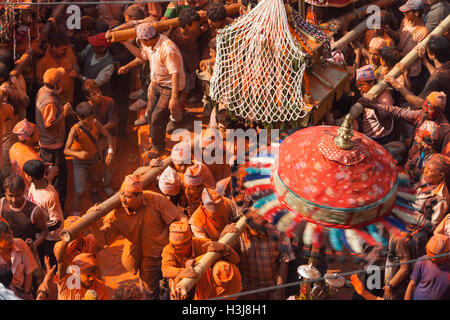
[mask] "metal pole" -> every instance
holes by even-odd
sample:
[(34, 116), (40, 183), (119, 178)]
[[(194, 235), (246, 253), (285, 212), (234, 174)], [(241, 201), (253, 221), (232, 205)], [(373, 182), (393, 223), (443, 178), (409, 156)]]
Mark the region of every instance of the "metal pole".
[[(416, 48), (421, 47), (425, 47), (431, 36), (438, 36), (443, 35), (450, 26), (450, 15), (448, 15), (431, 33), (414, 48), (400, 61), (405, 67), (409, 66), (419, 58)], [(376, 97), (382, 93), (387, 88), (388, 84), (384, 81), (380, 81), (367, 92), (375, 97)], [(360, 103), (356, 103), (351, 107), (350, 114), (354, 120), (364, 111), (364, 107)], [(395, 66), (387, 75), (396, 78), (401, 75), (401, 70)]]
[[(112, 210), (117, 208), (121, 205), (119, 193), (118, 191), (117, 193), (103, 202), (99, 206), (99, 210), (90, 212), (84, 215), (76, 222), (70, 226), (66, 229), (62, 230), (61, 235), (63, 241), (67, 243), (78, 237), (79, 234), (88, 228), (99, 219), (103, 217), (107, 214)], [(143, 184), (144, 188), (148, 187), (164, 169), (172, 163), (171, 157), (170, 156), (162, 161), (162, 166), (149, 169), (143, 176)]]

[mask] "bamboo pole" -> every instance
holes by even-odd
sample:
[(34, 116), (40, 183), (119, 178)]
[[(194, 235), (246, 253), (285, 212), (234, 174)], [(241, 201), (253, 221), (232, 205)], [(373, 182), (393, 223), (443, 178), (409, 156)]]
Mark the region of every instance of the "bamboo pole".
[[(112, 210), (117, 208), (121, 205), (119, 193), (118, 191), (117, 193), (103, 202), (99, 206), (99, 210), (90, 212), (84, 215), (76, 222), (70, 226), (66, 229), (62, 230), (61, 235), (63, 241), (67, 243), (78, 237), (79, 234), (90, 227), (94, 223), (99, 219), (103, 217), (107, 214)], [(143, 184), (144, 188), (148, 187), (165, 168), (170, 165), (172, 161), (170, 156), (163, 160), (161, 167), (157, 167), (149, 169), (143, 176)]]
[[(425, 47), (429, 40), (430, 36), (439, 36), (443, 35), (450, 26), (450, 15), (448, 15), (431, 33), (414, 48), (402, 59), (401, 59), (400, 63), (407, 67), (409, 66), (419, 58), (418, 53), (416, 49), (420, 47)], [(387, 89), (388, 84), (384, 81), (380, 81), (368, 91), (369, 96), (373, 96), (373, 100), (379, 95)], [(356, 103), (351, 107), (350, 112), (351, 117), (355, 119), (364, 111), (364, 107), (360, 103)], [(386, 75), (396, 78), (401, 75), (401, 70), (396, 66), (390, 70), (390, 72)]]
[(361, 34), (367, 30), (367, 18), (360, 23), (353, 29), (348, 32), (341, 38), (337, 41), (332, 44), (331, 49), (334, 50), (343, 46), (344, 46), (358, 38)]
[[(110, 38), (110, 42), (119, 42), (135, 38), (136, 36), (136, 28), (132, 27), (127, 29), (120, 30), (124, 25), (119, 26), (119, 30), (112, 30), (107, 33), (107, 38)], [(179, 26), (178, 18), (174, 18), (172, 19), (164, 20), (160, 21), (152, 22), (154, 28), (160, 33), (168, 30), (171, 28), (175, 28)], [(233, 15), (239, 13), (240, 5), (239, 3), (235, 4), (224, 6), (227, 12), (227, 16)], [(199, 11), (199, 13), (201, 20), (207, 19), (205, 11)]]
[[(177, 291), (182, 295), (186, 296), (189, 291), (195, 286), (197, 282), (212, 265), (222, 256), (220, 253), (212, 252), (208, 252), (201, 258), (199, 262), (194, 268), (194, 269), (198, 276), (196, 279), (190, 278), (185, 278), (180, 281), (177, 285), (175, 289)], [(240, 235), (243, 231), (246, 225), (246, 217), (242, 216), (236, 224), (236, 227), (239, 231), (235, 233), (227, 233), (217, 241), (224, 244), (230, 245), (237, 240)]]

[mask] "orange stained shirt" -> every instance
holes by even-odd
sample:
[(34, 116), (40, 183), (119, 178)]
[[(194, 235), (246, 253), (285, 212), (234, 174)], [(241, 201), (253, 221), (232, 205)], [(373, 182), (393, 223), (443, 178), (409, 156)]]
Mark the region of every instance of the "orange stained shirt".
[(192, 248), (191, 253), (187, 256), (178, 256), (175, 252), (172, 244), (167, 244), (164, 248), (161, 255), (162, 259), (161, 270), (164, 278), (176, 278), (181, 271), (185, 268), (186, 261), (197, 257), (206, 253), (206, 249), (202, 247), (203, 245), (212, 241), (210, 239), (200, 238), (192, 238)]
[(80, 285), (80, 288), (69, 288), (68, 284), (72, 284), (73, 280), (68, 278), (73, 275), (67, 274), (63, 279), (59, 279), (58, 274), (54, 276), (54, 281), (58, 287), (58, 300), (84, 300), (85, 293), (89, 290), (94, 290), (97, 294), (98, 300), (110, 300), (110, 298), (105, 285), (100, 279), (95, 279), (91, 287), (87, 289)]
[(50, 68), (54, 68), (63, 67), (66, 72), (61, 81), (61, 85), (62, 91), (60, 95), (63, 103), (72, 102), (73, 100), (75, 84), (75, 80), (70, 76), (73, 66), (77, 64), (77, 60), (75, 55), (71, 47), (68, 44), (65, 49), (65, 54), (55, 59), (50, 54), (48, 49), (43, 57), (37, 62), (36, 69), (36, 77), (42, 81), (43, 81), (43, 76), (46, 70)]
[(30, 147), (26, 145), (21, 142), (17, 142), (9, 149), (9, 155), (11, 163), (12, 168), (12, 172), (20, 176), (24, 179), (25, 185), (25, 194), (28, 195), (28, 191), (31, 184), (31, 180), (25, 176), (23, 170), (23, 166), (27, 161), (32, 160), (42, 160), (38, 153), (36, 152)]
[[(85, 132), (80, 128), (80, 124), (78, 123), (74, 125), (75, 131), (74, 139), (72, 144), (70, 148), (73, 151), (86, 151), (89, 155), (89, 159), (93, 158), (96, 154), (98, 150), (97, 151), (97, 146)], [(88, 128), (84, 127), (92, 136), (98, 142), (99, 135), (99, 131), (97, 126), (95, 118), (90, 124), (91, 128), (89, 131)]]
[[(93, 233), (100, 247), (113, 243), (118, 235), (122, 235), (126, 240), (122, 257), (125, 258), (129, 255), (138, 254), (130, 248), (130, 244), (138, 242), (139, 237), (139, 233), (141, 233), (142, 258), (149, 260), (146, 264), (161, 265), (161, 255), (163, 248), (169, 243), (169, 225), (180, 215), (181, 211), (165, 197), (161, 194), (150, 191), (143, 191), (143, 202), (141, 208), (133, 215), (128, 215), (127, 210), (122, 207), (113, 210), (107, 214), (103, 221), (103, 225), (99, 229), (95, 228)], [(134, 257), (138, 262), (140, 257)], [(122, 258), (122, 262), (125, 262)]]
[(199, 206), (197, 210), (193, 214), (190, 218), (189, 223), (194, 234), (194, 236), (199, 237), (208, 238), (214, 241), (218, 241), (221, 233), (227, 224), (231, 222), (232, 211), (229, 201), (222, 197), (222, 203), (218, 205), (216, 212), (214, 213), (209, 212), (203, 205)]
[[(2, 150), (3, 138), (3, 136), (6, 132), (7, 128), (6, 123), (12, 119), (14, 115), (14, 109), (10, 104), (4, 103), (0, 105), (0, 150)], [(3, 168), (3, 158), (4, 157), (0, 156), (0, 169)]]

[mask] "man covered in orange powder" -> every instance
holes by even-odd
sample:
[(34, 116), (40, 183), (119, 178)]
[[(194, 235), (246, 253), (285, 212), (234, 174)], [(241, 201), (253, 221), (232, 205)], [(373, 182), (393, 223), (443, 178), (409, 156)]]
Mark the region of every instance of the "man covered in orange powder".
[(98, 277), (98, 264), (94, 256), (89, 253), (82, 253), (76, 256), (72, 261), (73, 265), (79, 268), (79, 272), (77, 271), (73, 274), (69, 273), (65, 273), (68, 267), (66, 256), (67, 243), (65, 241), (60, 249), (57, 273), (54, 280), (58, 287), (58, 300), (84, 300), (87, 292), (94, 290), (98, 300), (109, 300), (110, 298), (105, 285)]
[(194, 236), (198, 238), (207, 238), (215, 241), (219, 240), (220, 234), (226, 225), (232, 222), (232, 216), (233, 212), (231, 204), (231, 200), (221, 196), (214, 190), (207, 188), (205, 188), (202, 193), (202, 203), (195, 212), (194, 212), (189, 221)]
[[(96, 257), (97, 251), (97, 244), (92, 234), (85, 235), (87, 236), (80, 235), (67, 245), (62, 241), (57, 242), (54, 247), (54, 252), (57, 262), (61, 260), (62, 247), (65, 246), (64, 262), (67, 266), (75, 264), (73, 262), (78, 255), (82, 253), (86, 253), (90, 254), (94, 257)], [(50, 265), (48, 257), (45, 257), (44, 261), (45, 261), (47, 271), (44, 280), (40, 285), (37, 291), (37, 296), (36, 300), (56, 300), (58, 292), (56, 283), (54, 281), (54, 276), (52, 267)], [(77, 216), (69, 216), (64, 222), (64, 229), (66, 229), (81, 218)]]
[(190, 218), (200, 205), (202, 200), (202, 191), (206, 185), (204, 177), (202, 164), (198, 163), (194, 165), (187, 168), (184, 174), (183, 184), (184, 184), (185, 193), (188, 203), (187, 212)]
[[(150, 191), (143, 191), (143, 182), (140, 175), (127, 175), (121, 187), (120, 196), (122, 206), (111, 211), (104, 219), (98, 222), (91, 228), (99, 246), (111, 245), (119, 234), (125, 238), (125, 243), (122, 256), (122, 263), (127, 270), (133, 274), (139, 273), (141, 288), (145, 299), (154, 300), (159, 297), (159, 282), (162, 278), (161, 269), (161, 254), (164, 248), (169, 242), (169, 225), (175, 220), (187, 222), (187, 217), (163, 195)], [(98, 210), (98, 207), (94, 207), (90, 210)]]
[(161, 269), (164, 278), (169, 279), (169, 286), (171, 289), (171, 295), (172, 299), (182, 299), (186, 297), (177, 296), (174, 290), (178, 282), (184, 278), (197, 278), (198, 276), (194, 269), (195, 259), (196, 258), (208, 252), (217, 252), (222, 254), (224, 259), (229, 262), (235, 264), (239, 263), (239, 255), (229, 246), (218, 242), (203, 238), (193, 238), (189, 226), (186, 222), (175, 222), (170, 225), (169, 244), (164, 247), (162, 254), (162, 262)]

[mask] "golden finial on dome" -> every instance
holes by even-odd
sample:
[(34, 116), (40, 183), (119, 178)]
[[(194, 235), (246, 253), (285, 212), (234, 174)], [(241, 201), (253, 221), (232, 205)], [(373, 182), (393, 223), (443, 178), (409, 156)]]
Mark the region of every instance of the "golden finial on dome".
[(334, 141), (335, 145), (344, 150), (351, 149), (353, 146), (351, 139), (353, 135), (352, 124), (353, 119), (352, 118), (350, 114), (347, 114), (344, 120), (344, 121), (338, 131), (338, 136), (335, 137)]

